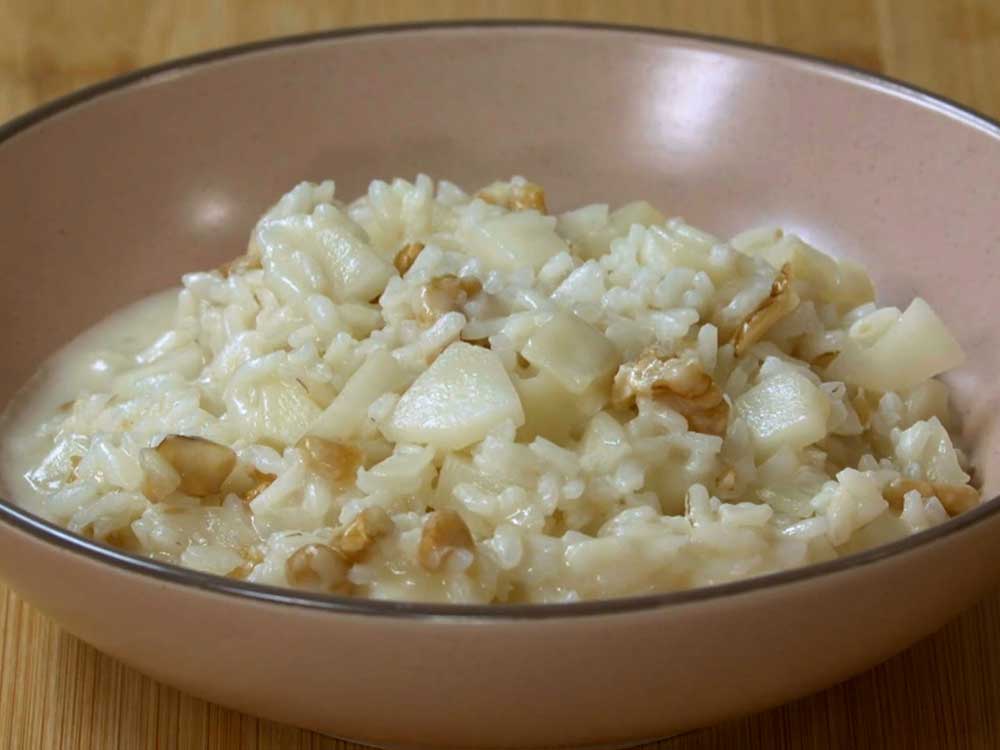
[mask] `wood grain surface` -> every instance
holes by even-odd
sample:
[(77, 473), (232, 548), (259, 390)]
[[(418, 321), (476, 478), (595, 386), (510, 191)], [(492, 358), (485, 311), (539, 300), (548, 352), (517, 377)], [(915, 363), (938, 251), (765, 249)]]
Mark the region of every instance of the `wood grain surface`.
[[(794, 49), (887, 74), (950, 97), (994, 117), (1000, 117), (1000, 0), (679, 0), (675, 2), (574, 0), (463, 2), (459, 0), (283, 2), (279, 0), (0, 0), (0, 121), (54, 97), (134, 68), (216, 47), (269, 37), (350, 25), (478, 17), (560, 18), (668, 27), (734, 37)], [(219, 708), (156, 683), (67, 635), (8, 590), (0, 588), (0, 749), (89, 750), (112, 748), (167, 748), (219, 750), (353, 749), (357, 746)], [(648, 746), (669, 750), (716, 748), (1000, 748), (1000, 594), (996, 594), (911, 650), (846, 683), (778, 709)]]

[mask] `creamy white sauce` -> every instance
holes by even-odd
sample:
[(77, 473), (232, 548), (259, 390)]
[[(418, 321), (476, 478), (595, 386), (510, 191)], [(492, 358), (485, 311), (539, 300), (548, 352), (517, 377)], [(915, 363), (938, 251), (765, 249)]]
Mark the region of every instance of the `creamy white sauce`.
[(109, 390), (112, 379), (124, 364), (132, 364), (132, 358), (173, 326), (178, 289), (173, 288), (134, 303), (118, 311), (82, 333), (48, 359), (9, 403), (0, 419), (0, 486), (6, 499), (42, 515), (42, 495), (35, 490), (26, 475), (39, 464), (51, 447), (51, 440), (42, 434), (42, 425), (60, 414), (60, 407), (84, 394)]

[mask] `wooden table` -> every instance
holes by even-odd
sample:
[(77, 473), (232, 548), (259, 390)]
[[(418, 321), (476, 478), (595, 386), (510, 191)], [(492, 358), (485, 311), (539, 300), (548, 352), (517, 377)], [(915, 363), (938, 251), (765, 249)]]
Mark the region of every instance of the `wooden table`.
[[(465, 17), (563, 18), (669, 27), (746, 39), (807, 52), (887, 74), (943, 94), (993, 116), (1000, 117), (1000, 0), (751, 0), (747, 2), (676, 0), (501, 2), (445, 0), (286, 3), (279, 0), (173, 0), (149, 3), (133, 0), (0, 0), (0, 121), (81, 86), (172, 57), (249, 40), (340, 26)], [(192, 698), (147, 679), (67, 635), (9, 591), (0, 589), (0, 748), (90, 750), (97, 748), (210, 748), (214, 750), (324, 748), (345, 750), (356, 746), (250, 717)], [(876, 669), (827, 691), (784, 707), (654, 745), (669, 750), (700, 748), (1000, 748), (1000, 595), (994, 595), (934, 636)]]

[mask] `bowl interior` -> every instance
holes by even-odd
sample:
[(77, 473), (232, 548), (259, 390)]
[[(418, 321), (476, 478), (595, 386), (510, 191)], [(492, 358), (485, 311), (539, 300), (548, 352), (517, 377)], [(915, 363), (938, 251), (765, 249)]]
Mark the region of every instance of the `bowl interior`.
[(1000, 296), (993, 293), (1000, 266), (993, 254), (1000, 248), (1000, 132), (996, 127), (907, 90), (804, 60), (702, 40), (628, 30), (474, 25), (341, 35), (260, 49), (145, 76), (36, 121), (9, 128), (0, 145), (0, 226), (5, 227), (0, 309), (7, 333), (0, 402), (5, 404), (45, 357), (78, 332), (125, 303), (175, 283), (182, 272), (213, 266), (243, 251), (254, 220), (286, 189), (302, 179), (336, 178), (340, 198), (354, 197), (373, 177), (412, 176), (420, 171), (474, 188), (497, 177), (522, 174), (542, 183), (555, 210), (590, 201), (622, 202), (641, 197), (723, 237), (756, 224), (777, 223), (835, 254), (853, 256), (872, 270), (883, 300), (900, 303), (918, 294), (932, 303), (965, 345), (969, 364), (951, 378), (965, 434), (986, 493), (996, 494), (1000, 464), (997, 420)]

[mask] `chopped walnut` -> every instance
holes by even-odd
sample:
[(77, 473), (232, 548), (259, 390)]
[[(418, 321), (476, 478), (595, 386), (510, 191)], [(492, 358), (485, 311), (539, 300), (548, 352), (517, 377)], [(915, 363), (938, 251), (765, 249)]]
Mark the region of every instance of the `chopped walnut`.
[(825, 369), (839, 354), (839, 352), (832, 351), (823, 353), (814, 358), (810, 363), (811, 366), (817, 369)]
[(243, 497), (244, 501), (249, 503), (269, 487), (276, 479), (276, 475), (259, 471), (255, 467), (250, 473), (250, 478), (255, 484), (247, 491)]
[(180, 477), (179, 488), (182, 493), (197, 497), (205, 497), (218, 493), (223, 483), (236, 465), (236, 454), (230, 447), (199, 437), (176, 435), (169, 435), (155, 448), (156, 452), (172, 466)]
[(544, 189), (535, 183), (527, 182), (516, 184), (498, 182), (490, 185), (479, 191), (475, 196), (486, 202), (501, 206), (511, 211), (535, 210), (543, 214), (547, 213)]
[(240, 553), (244, 560), (242, 564), (230, 571), (227, 575), (227, 577), (243, 580), (252, 572), (255, 566), (261, 562), (264, 558), (259, 549), (254, 546), (242, 548)]
[(937, 497), (950, 516), (954, 516), (976, 507), (980, 501), (980, 493), (970, 485), (964, 485), (908, 479), (896, 479), (884, 490), (883, 497), (893, 508), (902, 509), (905, 495), (911, 491), (918, 491), (922, 497)]
[(401, 276), (406, 274), (425, 247), (424, 243), (418, 242), (412, 242), (403, 246), (396, 255), (393, 262), (395, 267)]
[(489, 338), (467, 339), (461, 339), (467, 343), (487, 349), (491, 349)]
[(616, 374), (612, 389), (612, 404), (620, 408), (630, 405), (640, 395), (649, 396), (665, 404), (685, 417), (692, 431), (720, 436), (724, 434), (728, 425), (729, 405), (718, 385), (702, 369), (696, 359), (664, 358), (654, 350), (647, 350), (636, 361), (623, 364)]
[(455, 550), (474, 550), (474, 543), (471, 533), (459, 514), (449, 508), (432, 512), (424, 522), (418, 549), (418, 558), (421, 566), (430, 571), (438, 571)]
[(114, 530), (107, 534), (103, 541), (107, 544), (127, 551), (138, 551), (143, 548), (132, 529), (128, 526), (125, 527)]
[(378, 506), (370, 506), (359, 513), (344, 530), (339, 541), (339, 549), (346, 559), (352, 562), (361, 560), (378, 539), (390, 533), (394, 525), (387, 512)]
[(262, 268), (260, 256), (241, 255), (225, 263), (218, 267), (218, 271), (226, 278), (232, 275)]
[(286, 578), (290, 584), (297, 587), (326, 592), (344, 591), (350, 586), (346, 576), (350, 565), (341, 553), (329, 545), (322, 544), (308, 544), (296, 550), (287, 560), (285, 567)]
[(786, 263), (782, 268), (773, 283), (769, 296), (738, 328), (733, 338), (734, 352), (737, 357), (746, 352), (749, 348), (762, 339), (775, 324), (798, 307), (800, 299), (791, 287), (791, 265)]
[(362, 461), (362, 455), (359, 449), (351, 445), (314, 436), (306, 436), (299, 440), (296, 446), (301, 452), (308, 467), (330, 481), (338, 483), (354, 479), (358, 468)]
[(430, 324), (446, 313), (458, 310), (468, 299), (479, 293), (482, 289), (482, 284), (475, 278), (460, 278), (452, 274), (446, 274), (433, 279), (421, 287), (416, 313), (419, 321), (424, 324)]

